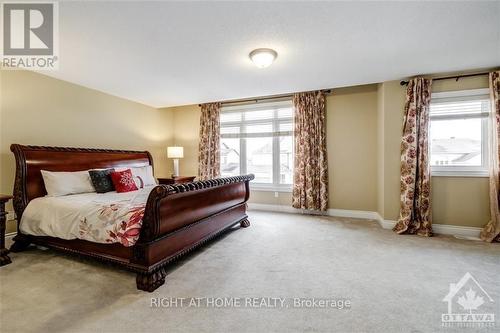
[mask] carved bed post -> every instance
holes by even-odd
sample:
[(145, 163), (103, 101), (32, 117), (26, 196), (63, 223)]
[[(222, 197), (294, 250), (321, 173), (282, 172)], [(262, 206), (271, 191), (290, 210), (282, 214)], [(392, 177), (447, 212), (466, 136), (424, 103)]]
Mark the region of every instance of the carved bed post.
[(16, 217), (17, 233), (15, 237), (13, 238), (14, 242), (10, 249), (11, 252), (19, 252), (24, 250), (31, 244), (27, 237), (22, 234), (19, 229), (20, 221), (22, 215), (28, 203), (26, 187), (26, 159), (20, 145), (16, 144), (12, 144), (10, 148), (15, 155), (16, 167), (16, 171), (13, 195), (13, 205)]
[[(250, 194), (250, 192), (249, 181), (254, 178), (250, 178), (252, 179), (246, 179), (245, 181), (246, 193), (245, 202), (248, 207), (247, 201), (248, 201)], [(249, 227), (250, 225), (250, 221), (247, 219), (245, 219), (240, 222), (240, 227), (245, 228)]]
[(161, 199), (166, 197), (169, 193), (174, 193), (174, 188), (170, 185), (160, 185), (155, 187), (149, 195), (146, 205), (145, 214), (143, 218), (140, 237), (138, 243), (151, 241), (152, 240), (159, 235), (160, 220), (159, 211), (159, 207)]
[(145, 291), (152, 292), (159, 287), (165, 283), (166, 271), (164, 267), (161, 267), (151, 272), (143, 272), (137, 273), (136, 280), (137, 289)]

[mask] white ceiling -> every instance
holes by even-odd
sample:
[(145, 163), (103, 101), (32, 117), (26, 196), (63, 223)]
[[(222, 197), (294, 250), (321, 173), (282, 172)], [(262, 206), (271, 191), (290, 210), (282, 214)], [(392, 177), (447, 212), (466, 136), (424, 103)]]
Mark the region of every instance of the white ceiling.
[[(500, 66), (500, 2), (305, 2), (137, 2), (60, 2), (60, 69), (56, 72), (44, 72), (48, 75), (156, 107), (171, 106), (362, 84), (397, 79), (417, 74), (457, 71)], [(269, 68), (259, 69), (250, 62), (247, 55), (251, 50), (260, 47), (274, 48), (279, 54), (277, 61)]]

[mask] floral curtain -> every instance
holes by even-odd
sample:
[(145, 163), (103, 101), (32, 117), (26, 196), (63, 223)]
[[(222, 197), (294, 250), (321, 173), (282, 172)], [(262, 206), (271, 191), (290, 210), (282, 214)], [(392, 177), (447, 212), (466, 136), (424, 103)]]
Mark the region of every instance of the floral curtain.
[(398, 221), (393, 230), (398, 233), (417, 234), (423, 236), (432, 236), (431, 205), (430, 198), (431, 194), (428, 138), (429, 126), (429, 110), (432, 80), (423, 78), (416, 78), (409, 81), (407, 88), (401, 148), (400, 212)]
[(220, 175), (220, 142), (220, 127), (219, 120), (221, 103), (209, 103), (201, 105), (199, 151), (199, 164), (198, 168), (199, 180), (205, 180), (215, 178)]
[(295, 138), (294, 179), (292, 198), (292, 207), (301, 209), (326, 211), (328, 207), (328, 171), (327, 162), (325, 97), (323, 93), (319, 91), (315, 92), (298, 93), (293, 96), (295, 130), (294, 133)]
[(499, 158), (500, 148), (499, 150), (500, 136), (500, 71), (491, 72), (489, 76), (490, 80), (490, 92), (492, 104), (490, 115), (490, 126), (489, 135), (490, 139), (489, 143), (490, 157), (490, 176), (489, 181), (490, 203), (490, 209), (491, 219), (482, 230), (480, 234), (481, 239), (490, 242), (500, 242), (500, 223), (499, 200), (499, 192), (500, 186), (499, 181), (500, 163)]

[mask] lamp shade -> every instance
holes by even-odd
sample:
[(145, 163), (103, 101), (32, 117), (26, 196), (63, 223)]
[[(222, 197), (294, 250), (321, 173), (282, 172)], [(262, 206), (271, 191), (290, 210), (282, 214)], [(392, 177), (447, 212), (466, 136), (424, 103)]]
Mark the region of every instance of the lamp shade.
[(172, 147), (168, 147), (167, 150), (167, 154), (168, 158), (183, 158), (183, 147), (174, 146)]

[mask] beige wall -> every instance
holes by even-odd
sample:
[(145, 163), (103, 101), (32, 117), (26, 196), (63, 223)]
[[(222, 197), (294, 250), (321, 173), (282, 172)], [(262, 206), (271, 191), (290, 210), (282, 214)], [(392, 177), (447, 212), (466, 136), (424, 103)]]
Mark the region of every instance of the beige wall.
[(332, 95), (327, 97), (327, 147), (328, 151), (330, 208), (340, 209), (373, 211), (377, 210), (377, 85), (365, 85), (349, 88), (335, 89)]
[(173, 122), (176, 126), (173, 126), (174, 143), (176, 145), (184, 147), (184, 158), (179, 160), (180, 175), (194, 176), (198, 176), (198, 143), (199, 135), (200, 109), (197, 105), (189, 105), (185, 106), (162, 109), (163, 110), (171, 110), (173, 115)]
[[(379, 152), (382, 148), (384, 152), (379, 163), (379, 178), (382, 173), (383, 181), (378, 185), (383, 187), (383, 197), (380, 199), (380, 186), (379, 191), (378, 211), (386, 220), (397, 220), (399, 212), (399, 182), (400, 172), (399, 168), (400, 162), (399, 147), (401, 139), (404, 100), (405, 96), (405, 87), (401, 87), (398, 81), (392, 81), (379, 84), (379, 97), (383, 98), (382, 102), (378, 101), (384, 106), (378, 108), (379, 121), (382, 117), (382, 127), (379, 123)], [(489, 219), (488, 179), (479, 177), (432, 177), (432, 206), (433, 222), (439, 224), (482, 227)], [(434, 81), (432, 91), (436, 92), (484, 88), (488, 88), (488, 80), (486, 76), (461, 78), (459, 81), (449, 80)]]
[(171, 174), (171, 166), (166, 157), (166, 147), (173, 142), (173, 115), (171, 111), (157, 109), (106, 94), (28, 71), (0, 71), (1, 78), (0, 133), (0, 193), (12, 193), (15, 170), (14, 158), (9, 149), (10, 144), (14, 143), (40, 145), (149, 150), (153, 155), (157, 177)]
[(392, 81), (378, 84), (379, 95), (383, 100), (378, 102), (378, 144), (379, 155), (378, 172), (379, 177), (378, 199), (379, 213), (383, 218), (391, 220), (397, 219), (399, 212), (400, 150), (403, 116), (403, 109), (405, 97), (405, 89), (399, 85), (399, 81)]
[(384, 84), (378, 84), (377, 87), (377, 212), (383, 217), (385, 209), (384, 192), (384, 159), (383, 157), (385, 153), (384, 140), (384, 125), (385, 121), (384, 114)]
[(432, 177), (432, 203), (433, 223), (464, 226), (481, 227), (488, 222), (490, 217), (489, 210), (489, 185), (488, 178), (467, 177), (463, 178), (453, 177)]

